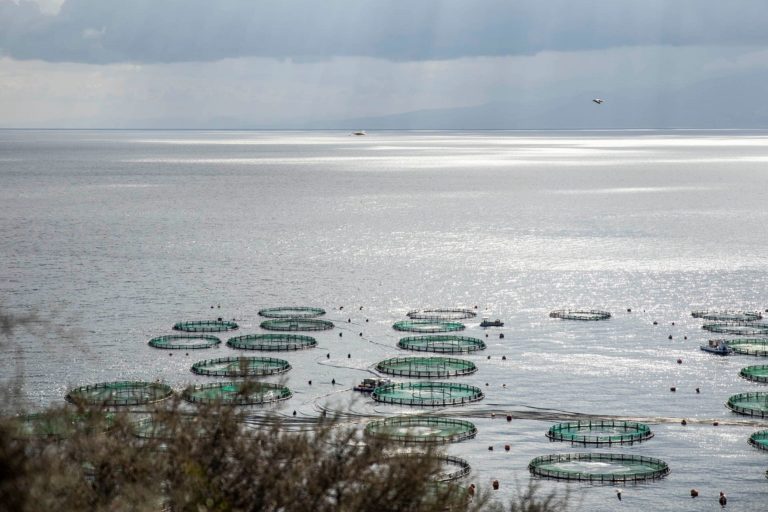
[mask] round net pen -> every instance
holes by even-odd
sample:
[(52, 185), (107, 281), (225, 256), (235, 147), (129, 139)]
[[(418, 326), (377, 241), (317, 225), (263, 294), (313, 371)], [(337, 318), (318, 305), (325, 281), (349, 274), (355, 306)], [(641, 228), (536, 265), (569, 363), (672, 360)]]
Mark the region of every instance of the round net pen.
[(214, 320), (208, 321), (196, 321), (178, 322), (173, 327), (174, 330), (186, 332), (223, 332), (238, 329), (238, 324), (232, 321)]
[(748, 440), (749, 444), (755, 447), (755, 448), (768, 451), (768, 430), (764, 430), (753, 433)]
[(768, 324), (759, 324), (748, 322), (728, 322), (724, 323), (715, 323), (705, 324), (701, 327), (706, 330), (714, 333), (738, 335), (753, 335), (768, 334)]
[(77, 404), (103, 406), (130, 406), (143, 405), (158, 402), (170, 397), (173, 393), (169, 385), (159, 383), (136, 381), (116, 381), (84, 386), (73, 389), (66, 395), (66, 399), (70, 402)]
[(261, 382), (248, 381), (246, 382), (225, 382), (192, 387), (185, 390), (182, 395), (184, 399), (192, 403), (205, 404), (211, 404), (218, 403), (237, 406), (248, 405), (262, 405), (290, 399), (293, 393), (286, 387), (281, 385)]
[(754, 366), (750, 366), (740, 369), (740, 376), (750, 381), (764, 383), (768, 383), (768, 365), (758, 365)]
[(153, 439), (168, 440), (173, 439), (180, 434), (197, 433), (199, 437), (204, 437), (205, 433), (203, 429), (199, 427), (196, 422), (197, 418), (193, 415), (183, 415), (179, 414), (168, 418), (162, 418), (155, 416), (144, 418), (130, 425), (134, 436), (143, 439)]
[(391, 440), (406, 443), (431, 443), (438, 444), (459, 442), (474, 438), (478, 432), (474, 424), (468, 421), (448, 418), (421, 416), (406, 416), (404, 417), (394, 417), (373, 421), (367, 424), (364, 431), (367, 436), (375, 438)]
[(216, 346), (220, 344), (221, 340), (215, 336), (199, 334), (200, 335), (172, 335), (162, 336), (151, 339), (148, 343), (151, 347), (163, 349), (183, 349), (187, 350), (200, 349), (204, 349)]
[(234, 349), (264, 351), (294, 351), (312, 348), (317, 346), (317, 342), (315, 338), (309, 336), (286, 334), (260, 334), (256, 335), (247, 335), (230, 338), (227, 342), (227, 345)]
[(461, 359), (442, 357), (396, 357), (379, 362), (376, 366), (376, 370), (384, 374), (404, 377), (421, 378), (436, 378), (469, 375), (477, 371), (476, 365), (469, 361)]
[(56, 411), (25, 415), (13, 418), (10, 425), (12, 429), (9, 435), (15, 439), (31, 439), (35, 438), (64, 439), (69, 437), (78, 432), (83, 432), (91, 434), (106, 432), (114, 423), (114, 414), (96, 410), (86, 410), (81, 412)]
[(258, 314), (263, 317), (283, 319), (288, 318), (313, 318), (327, 314), (325, 310), (321, 308), (309, 307), (277, 307), (275, 308), (268, 308), (259, 310)]
[(410, 319), (419, 320), (447, 321), (467, 319), (476, 317), (477, 313), (472, 310), (457, 308), (453, 309), (447, 308), (439, 308), (437, 309), (432, 309), (414, 310), (410, 311), (406, 314)]
[(691, 312), (691, 317), (707, 320), (729, 322), (749, 322), (762, 319), (762, 313), (754, 311), (731, 311), (725, 310), (721, 311), (701, 310)]
[(469, 404), (483, 399), (484, 395), (478, 387), (464, 384), (428, 381), (430, 382), (412, 382), (388, 384), (376, 388), (371, 395), (373, 399), (379, 402), (391, 404), (415, 406), (448, 406)]
[(660, 459), (648, 457), (633, 455), (598, 453), (571, 453), (567, 454), (556, 454), (537, 457), (531, 460), (528, 466), (529, 471), (534, 475), (547, 478), (565, 480), (586, 481), (594, 483), (605, 483), (609, 484), (638, 482), (661, 478), (667, 475), (670, 471), (667, 463)]
[(423, 352), (442, 353), (468, 353), (486, 349), (486, 344), (481, 340), (476, 338), (453, 335), (437, 335), (433, 336), (418, 336), (401, 338), (398, 343), (398, 347), (407, 350)]
[(768, 417), (768, 392), (752, 392), (748, 393), (742, 393), (731, 396), (726, 403), (726, 406), (734, 412), (744, 415), (763, 418)]
[(460, 479), (468, 475), (471, 470), (471, 466), (466, 460), (459, 457), (448, 455), (439, 457), (442, 466), (440, 472), (435, 477), (436, 482), (446, 482)]
[(332, 329), (334, 326), (333, 322), (318, 319), (302, 318), (288, 318), (286, 319), (277, 319), (267, 320), (261, 323), (260, 327), (267, 330), (278, 331), (320, 331)]
[(724, 340), (727, 345), (735, 352), (739, 354), (760, 357), (768, 357), (768, 338), (744, 338), (740, 339)]
[(465, 325), (459, 322), (451, 322), (424, 320), (408, 320), (406, 321), (399, 321), (392, 325), (395, 330), (422, 333), (429, 333), (450, 332), (465, 330)]
[(632, 444), (649, 439), (654, 436), (651, 430), (646, 424), (636, 422), (609, 420), (587, 420), (583, 421), (559, 423), (550, 427), (545, 435), (552, 441), (562, 441), (585, 445), (589, 444), (593, 445)]
[(611, 318), (611, 313), (606, 311), (598, 310), (578, 310), (563, 309), (559, 310), (555, 310), (549, 313), (549, 317), (567, 320), (592, 321), (606, 320)]
[(287, 360), (267, 357), (227, 357), (223, 358), (211, 359), (197, 362), (192, 366), (191, 371), (196, 374), (201, 375), (221, 377), (230, 377), (265, 376), (279, 374), (289, 371), (291, 367)]

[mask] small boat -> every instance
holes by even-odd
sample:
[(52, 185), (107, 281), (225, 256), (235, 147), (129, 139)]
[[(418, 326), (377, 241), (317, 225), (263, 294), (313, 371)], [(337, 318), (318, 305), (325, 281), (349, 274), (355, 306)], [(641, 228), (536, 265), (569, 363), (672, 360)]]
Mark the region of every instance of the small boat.
[(504, 323), (499, 319), (494, 320), (492, 321), (487, 318), (483, 318), (480, 324), (480, 327), (500, 327), (504, 326)]
[(357, 136), (364, 136), (368, 134), (363, 130), (358, 130), (360, 131), (356, 131), (352, 132), (352, 135)]
[(701, 345), (700, 349), (707, 352), (719, 355), (728, 355), (732, 353), (733, 349), (729, 347), (725, 340), (719, 339), (711, 339), (708, 341), (708, 345)]
[(376, 388), (391, 383), (391, 379), (371, 378), (365, 378), (362, 382), (354, 387), (354, 391), (359, 391), (365, 393), (369, 393), (373, 392)]

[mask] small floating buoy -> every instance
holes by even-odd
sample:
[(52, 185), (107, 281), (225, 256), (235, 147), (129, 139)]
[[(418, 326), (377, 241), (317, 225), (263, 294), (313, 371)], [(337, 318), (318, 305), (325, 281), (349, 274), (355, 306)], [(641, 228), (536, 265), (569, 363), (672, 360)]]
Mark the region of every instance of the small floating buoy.
[(684, 419), (681, 421), (681, 425), (685, 426), (687, 425), (687, 421)]
[(490, 354), (488, 357), (487, 355), (487, 359), (490, 360), (491, 358)]
[(502, 360), (506, 360), (506, 356), (502, 356)]
[(214, 309), (214, 306), (212, 305), (209, 307), (212, 309)]
[(698, 388), (695, 388), (695, 390), (697, 394), (700, 393), (700, 388), (696, 387)]
[(653, 325), (658, 325), (658, 323), (659, 322), (655, 321), (654, 320)]
[(632, 311), (631, 308), (627, 308), (627, 311), (628, 313)]
[(684, 336), (684, 340), (687, 340), (688, 339), (687, 336)]
[(330, 359), (330, 355), (328, 352), (327, 357), (327, 359)]
[(351, 323), (351, 318), (348, 318), (348, 323)]
[(308, 386), (309, 384), (311, 387), (312, 384), (312, 380), (309, 380), (308, 382)]
[(670, 335), (668, 337), (669, 340), (671, 340), (674, 338), (672, 337), (674, 336)]
[(488, 450), (491, 451), (493, 451), (493, 446), (488, 446)]
[(506, 444), (504, 448), (505, 448), (505, 451), (510, 451), (510, 447), (511, 448), (509, 444)]
[(713, 424), (713, 426), (718, 426), (719, 424), (719, 422), (718, 421), (714, 421)]
[(336, 384), (335, 379), (336, 378), (332, 379), (332, 385), (335, 385)]
[(690, 490), (690, 495), (693, 499), (694, 498), (698, 497), (699, 493), (696, 488)]
[(678, 358), (677, 361), (678, 364), (682, 364), (682, 359)]
[(187, 352), (184, 354), (187, 356), (189, 356), (189, 353)]
[(361, 306), (360, 305), (359, 310), (363, 310), (363, 306)]
[(507, 419), (508, 422), (511, 422), (512, 421), (512, 417), (511, 415), (507, 415), (506, 419)]
[(724, 493), (722, 491), (720, 492), (719, 501), (720, 505), (724, 508), (727, 503), (727, 499)]
[(498, 490), (499, 488), (499, 481), (497, 480), (493, 480), (492, 485), (492, 486), (494, 490)]
[(503, 333), (499, 333), (499, 337), (500, 339), (504, 339), (504, 335)]
[(219, 322), (223, 321), (222, 317), (218, 317), (218, 319), (217, 319)]
[(467, 491), (470, 496), (474, 496), (475, 494), (475, 486), (476, 485), (472, 484), (468, 487)]
[(366, 318), (365, 322), (366, 321), (367, 324), (369, 321), (370, 320)]
[(169, 353), (169, 357), (170, 355), (172, 358), (173, 353)]
[(485, 385), (487, 388), (489, 385), (489, 383), (486, 382)]
[[(474, 309), (478, 309), (478, 306), (476, 305), (474, 305)], [(768, 309), (766, 309), (766, 312), (768, 312)]]
[(486, 332), (485, 337), (488, 338), (488, 334)]
[(501, 385), (503, 386), (501, 387), (506, 388), (506, 384), (505, 383)]
[(348, 355), (348, 359), (351, 358), (351, 354), (349, 352)]
[(676, 390), (676, 387), (670, 387), (670, 391), (673, 392), (677, 391)]
[(363, 335), (362, 331), (361, 333), (360, 331), (359, 336), (362, 337)]
[(339, 333), (339, 337), (342, 337), (342, 333), (340, 331)]
[(339, 306), (339, 310), (343, 310), (343, 306)]
[(491, 413), (491, 418), (495, 418), (495, 413)]
[(622, 490), (620, 489), (616, 489), (617, 500), (618, 499), (620, 502), (622, 499)]
[(293, 413), (292, 413), (294, 417), (297, 415), (297, 411), (295, 410), (293, 410)]
[(674, 320), (672, 323), (671, 321), (671, 325), (674, 326), (675, 324)]

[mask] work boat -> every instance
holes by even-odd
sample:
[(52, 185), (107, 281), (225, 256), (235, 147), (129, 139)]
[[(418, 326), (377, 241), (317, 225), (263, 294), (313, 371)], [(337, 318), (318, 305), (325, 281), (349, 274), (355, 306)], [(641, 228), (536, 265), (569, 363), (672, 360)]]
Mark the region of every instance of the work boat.
[(703, 351), (715, 354), (722, 355), (728, 355), (732, 353), (733, 349), (726, 344), (725, 340), (719, 339), (710, 339), (707, 345), (701, 345), (700, 347)]
[(378, 387), (391, 383), (391, 379), (369, 378), (365, 378), (362, 382), (354, 387), (354, 390), (366, 393), (371, 393)]
[(480, 324), (480, 327), (502, 327), (504, 324), (501, 320), (497, 319), (492, 321), (488, 318), (483, 318)]
[(363, 130), (358, 130), (360, 131), (356, 131), (352, 132), (352, 135), (359, 136), (363, 136), (367, 135), (365, 131)]

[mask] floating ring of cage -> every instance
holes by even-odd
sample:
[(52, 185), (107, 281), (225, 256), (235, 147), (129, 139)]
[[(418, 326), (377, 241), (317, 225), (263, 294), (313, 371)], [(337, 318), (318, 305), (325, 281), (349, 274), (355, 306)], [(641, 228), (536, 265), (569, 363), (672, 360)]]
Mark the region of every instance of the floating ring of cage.
[(724, 323), (716, 323), (704, 324), (702, 328), (711, 332), (724, 334), (743, 335), (768, 334), (768, 324), (757, 324), (750, 322), (726, 322)]
[(768, 430), (764, 430), (753, 433), (748, 440), (749, 444), (759, 449), (764, 450), (768, 450)]
[(739, 339), (725, 340), (726, 343), (734, 352), (745, 355), (749, 355), (759, 357), (768, 357), (768, 338), (743, 338)]
[(212, 347), (220, 344), (221, 340), (215, 336), (200, 334), (196, 335), (191, 334), (187, 335), (170, 335), (162, 336), (151, 339), (148, 343), (152, 347), (164, 349), (203, 349)]
[(107, 431), (114, 423), (114, 414), (96, 410), (86, 410), (82, 412), (56, 411), (39, 413), (20, 416), (13, 418), (11, 424), (14, 429), (11, 433), (11, 437), (17, 439), (47, 438), (52, 439), (63, 439), (71, 436), (77, 432), (99, 433)]
[(437, 309), (432, 309), (414, 310), (410, 311), (406, 314), (409, 318), (419, 320), (435, 320), (442, 321), (459, 320), (473, 318), (477, 316), (477, 313), (472, 310), (457, 308), (453, 309), (447, 308), (439, 308)]
[(315, 347), (318, 344), (315, 338), (308, 336), (289, 334), (258, 334), (254, 335), (245, 335), (231, 338), (227, 341), (227, 345), (234, 349), (267, 351), (293, 351), (306, 349)]
[(721, 311), (699, 310), (691, 313), (691, 317), (707, 320), (733, 322), (748, 322), (762, 319), (762, 313), (755, 311), (729, 311), (725, 310)]
[(435, 481), (440, 482), (444, 482), (456, 480), (464, 477), (469, 474), (471, 470), (471, 465), (464, 459), (459, 457), (448, 455), (438, 457), (442, 465), (442, 469), (435, 477)]
[(189, 388), (183, 392), (182, 397), (189, 402), (207, 404), (220, 403), (228, 405), (260, 405), (290, 399), (293, 393), (286, 387), (278, 384), (251, 381), (241, 382), (233, 381), (227, 382), (210, 384)]
[(545, 435), (552, 441), (564, 441), (576, 444), (593, 444), (597, 445), (608, 444), (631, 444), (649, 439), (654, 436), (651, 430), (646, 424), (636, 422), (609, 420), (586, 420), (582, 421), (558, 423), (550, 427)]
[(319, 331), (332, 329), (334, 325), (332, 322), (324, 320), (307, 318), (284, 318), (267, 320), (261, 323), (260, 327), (267, 330), (280, 331)]
[(173, 327), (174, 330), (188, 332), (221, 332), (238, 329), (238, 325), (235, 321), (212, 320), (206, 321), (196, 321), (178, 322)]
[(423, 406), (438, 406), (461, 405), (483, 400), (484, 396), (480, 388), (465, 384), (429, 381), (427, 382), (410, 382), (386, 384), (375, 389), (371, 395), (374, 400), (385, 403), (402, 405)]
[(225, 357), (200, 361), (194, 364), (191, 369), (193, 373), (200, 375), (213, 376), (233, 377), (264, 376), (284, 373), (290, 370), (291, 366), (286, 360), (268, 357)]
[(467, 353), (486, 349), (486, 343), (479, 339), (470, 337), (451, 335), (436, 335), (434, 336), (417, 336), (401, 338), (398, 343), (398, 347), (406, 350), (426, 352), (443, 353)]
[(324, 315), (326, 312), (323, 308), (307, 307), (276, 307), (274, 308), (267, 308), (259, 310), (258, 314), (263, 317), (272, 318), (312, 318)]
[(748, 380), (756, 382), (764, 383), (768, 383), (768, 365), (757, 365), (753, 366), (750, 366), (740, 369), (740, 376)]
[(396, 322), (393, 326), (394, 330), (424, 333), (434, 333), (460, 331), (465, 329), (465, 325), (459, 322), (438, 321), (426, 320), (406, 320)]
[(78, 387), (66, 394), (66, 399), (71, 402), (77, 404), (109, 406), (133, 406), (154, 403), (166, 399), (172, 395), (172, 389), (167, 384), (139, 381), (116, 381)]
[(372, 421), (367, 424), (364, 431), (366, 435), (375, 438), (397, 441), (407, 443), (454, 443), (474, 438), (477, 433), (477, 429), (473, 423), (465, 420), (438, 417), (420, 416), (401, 416)]
[(567, 480), (587, 481), (597, 483), (618, 483), (635, 482), (661, 478), (667, 475), (670, 471), (668, 464), (660, 459), (649, 457), (634, 455), (599, 453), (570, 453), (568, 454), (554, 454), (537, 457), (531, 460), (528, 466), (529, 471), (533, 474), (542, 477)]
[(575, 310), (564, 309), (560, 310), (555, 310), (549, 313), (549, 317), (569, 320), (593, 321), (606, 320), (611, 318), (611, 313), (606, 311), (598, 310)]
[(442, 357), (396, 357), (381, 361), (376, 366), (376, 370), (384, 374), (405, 377), (413, 377), (417, 378), (428, 377), (445, 377), (469, 375), (477, 371), (476, 365), (470, 361), (461, 359)]
[[(134, 436), (144, 439), (153, 439), (170, 440), (183, 433), (189, 433), (191, 429), (195, 428), (194, 424), (197, 419), (195, 415), (179, 414), (168, 418), (162, 418), (154, 415), (149, 417), (144, 418), (132, 424), (131, 429)], [(204, 432), (198, 428), (199, 437), (203, 437)]]
[(734, 412), (745, 415), (764, 418), (768, 416), (768, 392), (751, 392), (747, 393), (742, 393), (731, 396), (725, 405)]

